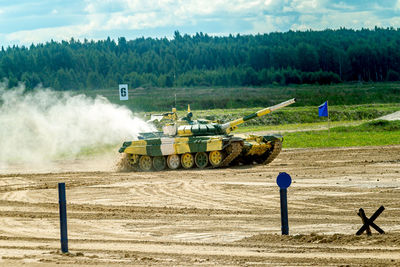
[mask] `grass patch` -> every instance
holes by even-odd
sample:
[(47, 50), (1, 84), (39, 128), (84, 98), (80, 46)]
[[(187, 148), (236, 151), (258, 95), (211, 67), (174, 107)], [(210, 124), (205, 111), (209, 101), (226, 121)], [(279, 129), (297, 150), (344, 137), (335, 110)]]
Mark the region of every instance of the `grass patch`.
[[(298, 123), (292, 124), (270, 125), (248, 125), (244, 124), (234, 132), (236, 133), (257, 132), (261, 131), (280, 132), (292, 132), (296, 131), (315, 130), (321, 130), (328, 129), (328, 122), (316, 122), (314, 123)], [(364, 119), (359, 121), (338, 121), (330, 122), (330, 127), (341, 126), (349, 126), (358, 125), (366, 121)]]
[(212, 109), (229, 109), (259, 107), (265, 107), (276, 104), (288, 99), (297, 98), (298, 102), (294, 106), (317, 106), (328, 100), (330, 105), (346, 105), (382, 103), (400, 103), (400, 82), (382, 82), (380, 83), (346, 83), (330, 85), (299, 85), (256, 87), (207, 87), (157, 88), (129, 88), (129, 101), (120, 101), (117, 87), (100, 90), (91, 90), (73, 91), (77, 93), (82, 93), (90, 96), (101, 95), (107, 98), (113, 103), (126, 106), (133, 111), (138, 112), (163, 111), (169, 111), (173, 106), (180, 110), (185, 110), (189, 103), (193, 110)]
[(303, 148), (312, 147), (316, 148), (327, 147), (340, 147), (363, 146), (391, 145), (400, 144), (400, 121), (382, 121), (378, 120), (364, 123), (360, 125), (344, 127), (343, 126), (331, 128), (330, 134), (327, 130), (317, 131), (295, 132), (285, 133), (284, 137), (285, 139), (283, 145), (284, 148)]
[(332, 129), (332, 131), (337, 132), (370, 132), (372, 131), (377, 132), (396, 131), (400, 131), (400, 120), (391, 121), (383, 120), (373, 120), (375, 121), (370, 121), (356, 126), (348, 127), (336, 127)]

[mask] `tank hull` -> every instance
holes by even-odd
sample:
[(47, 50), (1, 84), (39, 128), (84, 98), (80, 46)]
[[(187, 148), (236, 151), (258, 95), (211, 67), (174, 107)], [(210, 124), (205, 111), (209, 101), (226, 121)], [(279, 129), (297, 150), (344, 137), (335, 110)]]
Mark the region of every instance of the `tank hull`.
[[(131, 170), (140, 171), (150, 171), (168, 169), (176, 169), (180, 167), (188, 169), (190, 168), (223, 167), (235, 165), (262, 164), (269, 164), (279, 153), (282, 142), (282, 136), (235, 135), (217, 135), (215, 136), (168, 137), (155, 138), (151, 138), (129, 142), (125, 142), (119, 151), (124, 156), (119, 166), (119, 171), (127, 171)], [(172, 163), (173, 159), (177, 161), (179, 157), (180, 163), (178, 167)], [(149, 163), (144, 165), (144, 157), (148, 162), (153, 161), (151, 168), (149, 168)], [(157, 162), (161, 163), (154, 163), (155, 157)], [(164, 161), (167, 164), (160, 164)], [(279, 151), (276, 151), (278, 146)]]

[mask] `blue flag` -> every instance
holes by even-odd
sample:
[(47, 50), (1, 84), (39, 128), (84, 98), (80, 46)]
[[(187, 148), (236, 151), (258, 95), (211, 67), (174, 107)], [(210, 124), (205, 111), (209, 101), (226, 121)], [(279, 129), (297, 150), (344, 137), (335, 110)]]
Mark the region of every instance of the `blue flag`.
[(326, 101), (326, 102), (319, 106), (318, 109), (319, 117), (328, 117), (328, 101)]

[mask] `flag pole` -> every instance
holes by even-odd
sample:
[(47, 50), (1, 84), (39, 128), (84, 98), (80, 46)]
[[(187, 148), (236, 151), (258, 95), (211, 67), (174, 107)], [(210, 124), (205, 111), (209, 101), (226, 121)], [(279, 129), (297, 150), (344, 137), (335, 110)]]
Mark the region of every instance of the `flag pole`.
[(326, 101), (327, 103), (327, 109), (328, 113), (327, 111), (328, 115), (328, 137), (330, 137), (330, 122), (329, 111), (329, 107), (328, 100)]

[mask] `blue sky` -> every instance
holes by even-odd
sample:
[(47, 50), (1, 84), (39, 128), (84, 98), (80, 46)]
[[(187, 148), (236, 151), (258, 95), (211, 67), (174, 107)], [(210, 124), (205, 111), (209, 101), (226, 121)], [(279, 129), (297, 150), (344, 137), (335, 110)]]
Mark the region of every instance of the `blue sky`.
[(283, 32), (290, 30), (322, 30), (327, 28), (336, 29), (342, 27), (357, 29), (363, 28), (386, 27), (400, 28), (400, 0), (391, 0), (373, 1), (365, 0), (343, 1), (313, 0), (154, 0), (85, 0), (81, 1), (73, 0), (68, 1), (54, 0), (16, 0), (10, 1), (0, 0), (0, 45), (6, 46), (13, 45), (29, 45), (33, 43), (44, 43), (52, 39), (57, 41), (75, 39), (104, 39), (109, 36), (113, 39), (123, 36), (130, 40), (139, 37), (172, 37), (175, 30), (192, 35), (199, 31), (211, 35), (246, 34), (266, 33), (278, 31)]

